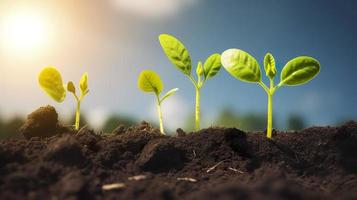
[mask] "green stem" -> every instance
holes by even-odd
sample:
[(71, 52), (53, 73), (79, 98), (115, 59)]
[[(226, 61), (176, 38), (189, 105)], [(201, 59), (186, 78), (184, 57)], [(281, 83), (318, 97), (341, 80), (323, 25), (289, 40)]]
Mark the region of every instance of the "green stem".
[(200, 128), (200, 89), (196, 87), (196, 98), (195, 113), (195, 129), (197, 132)]
[(269, 93), (268, 96), (268, 102), (267, 119), (267, 136), (270, 140), (272, 137), (272, 108), (273, 110), (272, 99), (273, 95)]
[(269, 93), (269, 88), (261, 81), (257, 83), (264, 89), (264, 90), (268, 95)]
[(162, 112), (160, 104), (158, 104), (157, 107), (159, 119), (160, 127), (160, 131), (162, 134), (166, 134), (164, 132), (163, 123), (163, 119)]
[(282, 86), (283, 86), (284, 83), (282, 82), (281, 81), (278, 85), (274, 86), (273, 91), (273, 93)]
[(273, 94), (275, 91), (274, 85), (274, 81), (271, 77), (270, 80), (270, 85), (268, 95), (268, 102), (267, 119), (267, 136), (270, 140), (272, 137), (272, 122), (273, 118), (272, 114), (273, 108)]
[(155, 93), (157, 100), (157, 108), (159, 120), (160, 131), (162, 134), (166, 134), (164, 132), (163, 123), (163, 119), (161, 107), (161, 100), (159, 94), (160, 93), (155, 92)]
[(75, 123), (75, 130), (79, 130), (80, 122), (80, 104), (81, 104), (80, 100), (77, 100), (76, 116)]
[(196, 87), (197, 89), (198, 85), (194, 79), (191, 75), (187, 75), (187, 76), (195, 87)]

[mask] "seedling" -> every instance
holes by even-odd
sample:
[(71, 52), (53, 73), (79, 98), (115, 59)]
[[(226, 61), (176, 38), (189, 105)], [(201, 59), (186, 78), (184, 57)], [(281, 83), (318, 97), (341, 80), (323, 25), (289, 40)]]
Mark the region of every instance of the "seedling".
[(163, 84), (161, 79), (159, 75), (155, 72), (151, 70), (143, 70), (139, 76), (138, 83), (139, 90), (140, 89), (145, 92), (152, 92), (155, 94), (157, 101), (157, 107), (159, 119), (160, 127), (160, 132), (165, 135), (164, 131), (163, 124), (163, 118), (161, 109), (161, 105), (163, 101), (175, 93), (178, 89), (178, 88), (171, 89), (171, 90), (166, 93), (163, 97), (159, 97), (163, 89)]
[(81, 103), (85, 95), (87, 95), (89, 91), (87, 81), (88, 83), (88, 74), (84, 73), (79, 83), (80, 92), (80, 96), (77, 96), (76, 91), (76, 89), (72, 81), (69, 81), (67, 85), (63, 85), (62, 78), (60, 73), (56, 68), (52, 67), (46, 67), (40, 72), (39, 77), (39, 83), (44, 92), (46, 93), (57, 102), (60, 103), (64, 101), (66, 97), (66, 92), (65, 88), (74, 95), (75, 98), (77, 103), (75, 125), (74, 124), (75, 130), (79, 130), (80, 122), (80, 109)]
[(178, 69), (191, 81), (195, 88), (196, 93), (195, 118), (195, 129), (198, 130), (200, 129), (200, 91), (205, 82), (209, 79), (216, 75), (219, 71), (221, 67), (221, 58), (220, 54), (213, 54), (208, 57), (203, 65), (201, 61), (198, 62), (196, 69), (197, 80), (191, 75), (192, 63), (189, 53), (183, 43), (178, 40), (174, 36), (166, 34), (160, 34), (159, 39), (160, 43), (166, 55), (173, 64)]
[(269, 88), (265, 83), (262, 82), (261, 71), (258, 63), (254, 57), (244, 51), (237, 49), (229, 49), (223, 52), (221, 60), (223, 67), (234, 77), (242, 81), (257, 83), (264, 89), (268, 96), (267, 123), (267, 137), (272, 138), (272, 114), (273, 104), (272, 99), (273, 95), (277, 89), (284, 85), (289, 86), (293, 86), (305, 84), (314, 78), (320, 72), (320, 64), (315, 58), (304, 56), (297, 57), (289, 61), (284, 67), (281, 72), (279, 84), (275, 85), (274, 82), (274, 78), (277, 72), (275, 64), (275, 60), (271, 53), (267, 53), (264, 58), (264, 67), (266, 75), (269, 78), (270, 84)]

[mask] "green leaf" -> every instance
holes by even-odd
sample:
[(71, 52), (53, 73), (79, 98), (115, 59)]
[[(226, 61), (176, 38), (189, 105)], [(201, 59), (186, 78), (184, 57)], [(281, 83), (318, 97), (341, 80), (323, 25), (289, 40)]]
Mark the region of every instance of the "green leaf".
[(159, 40), (163, 50), (169, 59), (178, 69), (184, 73), (184, 74), (189, 75), (191, 74), (191, 59), (189, 53), (186, 49), (185, 47), (179, 40), (172, 36), (167, 34), (162, 34), (159, 36)]
[(273, 79), (275, 77), (277, 70), (276, 72), (275, 60), (272, 54), (268, 53), (267, 53), (264, 58), (264, 67), (266, 74), (266, 76), (270, 78), (271, 79)]
[(79, 84), (81, 91), (82, 95), (84, 95), (88, 93), (88, 73), (84, 73), (82, 76), (80, 81)]
[(46, 67), (40, 72), (39, 77), (39, 84), (42, 89), (52, 98), (56, 101), (60, 103), (63, 102), (66, 96), (66, 91), (63, 85), (62, 78), (60, 73), (56, 68), (52, 67)]
[(158, 74), (155, 72), (151, 70), (143, 70), (139, 76), (138, 82), (138, 86), (142, 91), (147, 92), (153, 92), (157, 94), (157, 95), (161, 93), (163, 89), (163, 84)]
[(74, 85), (72, 81), (69, 81), (67, 84), (67, 91), (68, 91), (74, 94), (76, 93), (76, 90)]
[(221, 61), (224, 68), (234, 77), (242, 81), (249, 82), (260, 82), (261, 80), (261, 74), (260, 70), (259, 65), (255, 58), (249, 54), (241, 50), (237, 49), (229, 49), (225, 51), (224, 51), (221, 57)]
[(169, 91), (161, 98), (160, 103), (162, 102), (167, 98), (171, 96), (179, 90), (178, 88), (173, 88), (175, 89), (172, 89)]
[(206, 80), (213, 77), (214, 76), (218, 73), (221, 67), (221, 58), (220, 54), (213, 54), (207, 58), (204, 64), (204, 75)]
[(203, 62), (199, 61), (196, 68), (196, 73), (198, 77), (201, 77), (203, 75), (204, 71), (202, 64), (202, 63)]
[(288, 62), (284, 67), (281, 73), (281, 83), (286, 85), (290, 85), (290, 86), (303, 84), (309, 81), (315, 77), (319, 72), (320, 70), (320, 63), (315, 59), (311, 57), (304, 56), (300, 56), (293, 59)]

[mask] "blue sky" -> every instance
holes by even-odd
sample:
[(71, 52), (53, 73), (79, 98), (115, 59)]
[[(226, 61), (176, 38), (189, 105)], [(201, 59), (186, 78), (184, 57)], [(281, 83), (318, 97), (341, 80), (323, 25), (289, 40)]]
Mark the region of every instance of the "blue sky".
[[(141, 120), (156, 120), (154, 99), (151, 95), (140, 92), (137, 88), (137, 77), (142, 69), (152, 69), (158, 72), (162, 77), (166, 90), (176, 87), (180, 88), (179, 92), (164, 104), (164, 118), (170, 128), (182, 126), (186, 117), (192, 113), (194, 108), (194, 89), (189, 80), (173, 67), (162, 51), (157, 38), (160, 33), (168, 33), (176, 36), (186, 45), (195, 64), (213, 53), (220, 53), (229, 48), (238, 48), (247, 51), (259, 61), (263, 71), (262, 63), (265, 53), (272, 52), (277, 62), (277, 67), (280, 71), (285, 63), (296, 56), (309, 55), (319, 60), (321, 64), (321, 72), (315, 79), (305, 85), (293, 87), (281, 87), (274, 96), (274, 118), (282, 123), (291, 113), (299, 113), (309, 120), (310, 125), (325, 125), (348, 119), (357, 119), (357, 87), (355, 80), (357, 73), (357, 11), (356, 1), (280, 0), (251, 1), (223, 0), (218, 1), (210, 0), (152, 0), (150, 4), (143, 0), (121, 0), (101, 1), (97, 0), (59, 1), (27, 1), (26, 7), (37, 10), (48, 23), (52, 25), (48, 34), (50, 39), (43, 49), (24, 54), (16, 53), (10, 54), (4, 46), (0, 52), (0, 88), (2, 95), (0, 102), (0, 114), (11, 117), (16, 114), (24, 114), (42, 105), (53, 103), (63, 116), (70, 115), (74, 109), (74, 102), (69, 95), (64, 104), (55, 103), (40, 91), (37, 82), (37, 74), (45, 65), (54, 65), (62, 72), (65, 81), (78, 80), (84, 71), (88, 71), (89, 75), (90, 94), (84, 102), (83, 109), (93, 124), (99, 124), (108, 115), (115, 112), (124, 115), (132, 115)], [(233, 78), (223, 69), (218, 75), (206, 84), (202, 91), (202, 114), (206, 125), (215, 124), (213, 120), (220, 110), (229, 106), (239, 113), (256, 112), (266, 112), (266, 95), (257, 84), (243, 83)], [(5, 0), (0, 3), (0, 12), (25, 4), (21, 1), (9, 1)]]

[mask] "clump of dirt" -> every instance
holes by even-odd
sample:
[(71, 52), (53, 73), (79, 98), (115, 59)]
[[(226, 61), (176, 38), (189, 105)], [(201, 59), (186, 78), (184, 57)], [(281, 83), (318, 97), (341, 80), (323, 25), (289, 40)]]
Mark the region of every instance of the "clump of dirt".
[(51, 161), (60, 163), (64, 165), (75, 165), (80, 167), (86, 164), (86, 158), (83, 153), (80, 144), (75, 138), (74, 136), (70, 135), (66, 135), (54, 141), (48, 145), (47, 150), (44, 154), (43, 158), (47, 161)]
[(143, 149), (140, 154), (139, 158), (137, 159), (136, 163), (139, 167), (145, 171), (158, 172), (165, 172), (175, 169), (181, 169), (184, 165), (186, 159), (185, 156), (186, 150), (183, 145), (181, 145), (175, 140), (171, 140), (166, 138), (164, 139), (158, 139), (150, 141)]
[(106, 135), (102, 137), (98, 143), (98, 150), (95, 154), (95, 161), (99, 163), (102, 166), (108, 168), (122, 168), (129, 165), (138, 158), (142, 150), (146, 145), (150, 141), (159, 138), (163, 137), (158, 130), (151, 127), (147, 122), (143, 122), (139, 125), (134, 127), (130, 127), (123, 130), (118, 134)]
[(234, 128), (213, 127), (192, 133), (185, 133), (181, 128), (177, 132), (177, 136), (164, 136), (155, 128), (145, 122), (129, 128), (120, 125), (113, 133), (97, 135), (94, 131), (84, 128), (78, 132), (64, 131), (56, 121), (56, 129), (45, 129), (46, 125), (38, 120), (48, 120), (38, 115), (38, 118), (29, 117), (39, 130), (52, 130), (47, 134), (41, 133), (42, 137), (29, 137), (22, 139), (0, 141), (0, 199), (147, 199), (328, 199), (357, 199), (357, 122), (351, 121), (339, 127), (315, 127), (293, 132), (275, 132), (273, 140), (268, 140), (263, 132), (247, 133)]
[(46, 137), (50, 137), (62, 132), (65, 131), (64, 128), (59, 125), (58, 120), (58, 115), (54, 107), (53, 107), (49, 105), (45, 107), (41, 107), (28, 115), (25, 124), (20, 128), (20, 132), (25, 138), (29, 139), (33, 137), (38, 137), (42, 138)]

